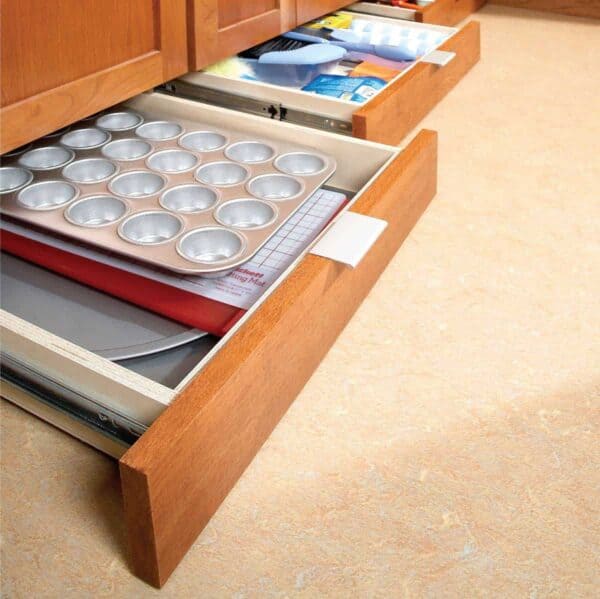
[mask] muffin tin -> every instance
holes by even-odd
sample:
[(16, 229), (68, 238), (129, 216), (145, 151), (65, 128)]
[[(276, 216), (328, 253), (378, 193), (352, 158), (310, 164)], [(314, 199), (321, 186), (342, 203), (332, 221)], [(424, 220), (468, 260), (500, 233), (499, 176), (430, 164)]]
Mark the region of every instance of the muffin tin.
[(193, 122), (157, 120), (150, 115), (118, 108), (81, 122), (58, 135), (40, 140), (30, 148), (4, 159), (0, 172), (0, 209), (3, 214), (104, 249), (175, 272), (208, 276), (223, 276), (252, 257), (301, 205), (334, 173), (336, 165), (333, 158), (312, 149), (268, 139), (251, 139), (227, 128), (216, 129)]

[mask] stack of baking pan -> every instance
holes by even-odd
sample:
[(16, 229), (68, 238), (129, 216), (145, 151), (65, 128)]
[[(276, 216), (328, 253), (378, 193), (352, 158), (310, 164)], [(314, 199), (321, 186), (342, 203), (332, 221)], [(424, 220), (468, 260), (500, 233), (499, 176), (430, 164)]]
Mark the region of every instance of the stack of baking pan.
[[(0, 172), (0, 211), (4, 219), (80, 244), (173, 273), (211, 277), (222, 276), (251, 258), (335, 171), (335, 159), (313, 149), (267, 139), (249, 139), (225, 127), (218, 130), (195, 123), (158, 120), (149, 115), (119, 108), (79, 123), (2, 157)], [(176, 386), (204, 353), (211, 349), (218, 339), (200, 330), (183, 325), (51, 272), (15, 256), (2, 253), (3, 309), (167, 386)]]
[(249, 139), (225, 127), (219, 131), (197, 124), (161, 120), (126, 110), (118, 110), (98, 117), (93, 123), (81, 123), (57, 138), (57, 144), (42, 140), (21, 154), (9, 157), (0, 170), (1, 214), (36, 227), (172, 272), (205, 276), (223, 276), (252, 257), (268, 240), (335, 171), (335, 159), (312, 149), (267, 139)]

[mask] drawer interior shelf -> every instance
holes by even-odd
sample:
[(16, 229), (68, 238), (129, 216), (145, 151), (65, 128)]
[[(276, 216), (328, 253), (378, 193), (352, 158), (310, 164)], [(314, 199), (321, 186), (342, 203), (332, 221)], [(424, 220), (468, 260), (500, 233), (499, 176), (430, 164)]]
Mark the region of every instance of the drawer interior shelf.
[[(366, 107), (389, 88), (393, 88), (409, 75), (410, 71), (428, 59), (426, 54), (418, 59), (389, 82), (387, 86), (376, 92), (370, 100), (362, 104), (343, 99), (316, 94), (296, 88), (279, 86), (259, 81), (228, 77), (208, 72), (200, 72), (190, 73), (165, 85), (164, 90), (171, 94), (195, 99), (280, 120), (340, 133), (352, 134), (352, 121), (354, 113), (362, 107)], [(361, 19), (379, 23), (398, 24), (399, 16), (403, 26), (418, 31), (434, 31), (446, 35), (445, 39), (432, 49), (432, 52), (439, 49), (459, 31), (455, 28), (404, 21), (399, 14), (392, 13), (395, 17), (360, 14)]]

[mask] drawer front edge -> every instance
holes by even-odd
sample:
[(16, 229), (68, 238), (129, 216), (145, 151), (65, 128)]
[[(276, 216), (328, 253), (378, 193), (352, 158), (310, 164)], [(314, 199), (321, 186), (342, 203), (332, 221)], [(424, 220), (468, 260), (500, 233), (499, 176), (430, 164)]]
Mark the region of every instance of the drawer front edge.
[[(221, 351), (184, 390), (121, 460), (120, 465), (126, 519), (133, 570), (139, 576), (155, 586), (162, 586), (229, 492), (309, 378), (436, 193), (437, 177), (437, 133), (423, 130), (392, 162), (355, 204), (352, 211), (388, 220), (389, 226), (358, 267), (353, 269), (314, 255), (308, 255)], [(281, 358), (285, 346), (285, 360)]]
[(396, 82), (391, 84), (377, 95), (364, 107), (355, 112), (353, 116), (353, 136), (386, 144), (398, 144), (462, 78), (478, 61), (480, 56), (480, 27), (478, 22), (471, 21), (438, 49), (456, 53), (456, 57), (447, 65), (443, 67), (424, 63), (417, 64)]
[(432, 24), (453, 26), (459, 23), (470, 15), (478, 10), (485, 4), (487, 0), (436, 0), (432, 4), (426, 7), (422, 12), (418, 12), (415, 19), (420, 22)]

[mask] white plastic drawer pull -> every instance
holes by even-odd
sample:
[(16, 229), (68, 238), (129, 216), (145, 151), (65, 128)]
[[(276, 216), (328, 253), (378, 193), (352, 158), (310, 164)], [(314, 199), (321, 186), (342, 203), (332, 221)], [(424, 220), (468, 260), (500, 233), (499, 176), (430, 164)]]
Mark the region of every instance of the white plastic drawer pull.
[(426, 55), (421, 58), (422, 62), (437, 65), (441, 67), (445, 66), (449, 63), (456, 57), (456, 53), (447, 51), (435, 50)]
[(311, 249), (310, 253), (337, 261), (352, 267), (356, 267), (367, 253), (388, 225), (387, 221), (349, 211), (344, 213), (334, 222), (330, 228), (316, 243)]

